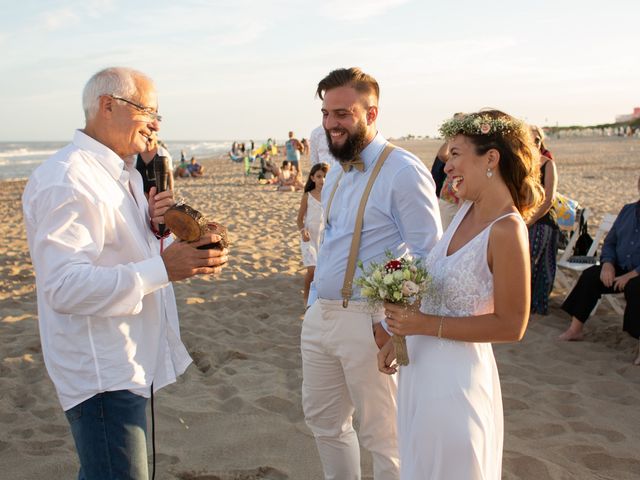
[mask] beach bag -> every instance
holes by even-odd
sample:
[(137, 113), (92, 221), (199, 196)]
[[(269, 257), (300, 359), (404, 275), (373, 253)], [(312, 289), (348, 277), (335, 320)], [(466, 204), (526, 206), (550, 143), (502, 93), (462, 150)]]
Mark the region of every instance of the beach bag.
[(572, 230), (575, 224), (577, 211), (579, 207), (578, 202), (558, 192), (554, 195), (553, 207), (556, 213), (558, 228)]
[(573, 254), (575, 256), (586, 256), (593, 242), (592, 238), (588, 232), (588, 224), (586, 220), (585, 221), (581, 215), (580, 219), (579, 232), (579, 236), (575, 244)]

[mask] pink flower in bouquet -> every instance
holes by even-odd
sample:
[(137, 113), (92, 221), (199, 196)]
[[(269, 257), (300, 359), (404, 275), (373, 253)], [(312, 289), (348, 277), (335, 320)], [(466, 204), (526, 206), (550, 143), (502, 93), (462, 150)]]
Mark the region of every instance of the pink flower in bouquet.
[(402, 269), (402, 265), (401, 261), (395, 259), (390, 261), (385, 265), (385, 269), (388, 271), (396, 271)]
[(402, 284), (401, 290), (402, 294), (406, 297), (410, 297), (415, 295), (419, 292), (420, 288), (417, 284), (409, 280), (405, 280)]

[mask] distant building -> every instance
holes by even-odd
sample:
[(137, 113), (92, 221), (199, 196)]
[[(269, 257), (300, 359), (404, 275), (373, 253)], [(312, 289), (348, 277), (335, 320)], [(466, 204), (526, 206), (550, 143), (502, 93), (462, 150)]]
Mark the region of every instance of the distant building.
[(635, 107), (632, 113), (631, 114), (627, 114), (617, 115), (615, 118), (616, 123), (621, 123), (631, 121), (640, 118), (640, 107)]

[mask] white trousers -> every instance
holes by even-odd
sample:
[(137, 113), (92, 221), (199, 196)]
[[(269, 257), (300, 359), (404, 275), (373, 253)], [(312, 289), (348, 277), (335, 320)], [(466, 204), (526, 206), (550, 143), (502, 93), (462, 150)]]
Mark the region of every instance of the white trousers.
[(318, 299), (306, 312), (302, 328), (301, 341), (303, 368), (302, 403), (306, 422), (314, 435), (322, 463), (326, 480), (359, 480), (361, 475), (360, 468), (360, 446), (352, 421), (354, 411), (359, 421), (359, 438), (363, 446), (372, 453), (374, 480), (399, 480), (399, 458), (397, 442), (397, 431), (396, 378), (378, 372), (376, 356), (378, 351), (373, 335), (372, 325), (382, 320), (383, 313), (372, 313), (370, 308), (365, 302), (350, 302), (347, 309), (342, 308), (342, 301)]

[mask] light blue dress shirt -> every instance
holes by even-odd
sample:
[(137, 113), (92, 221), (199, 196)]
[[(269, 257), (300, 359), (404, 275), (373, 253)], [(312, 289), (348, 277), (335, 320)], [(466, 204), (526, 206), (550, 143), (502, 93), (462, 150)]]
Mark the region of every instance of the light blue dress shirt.
[[(428, 170), (416, 156), (397, 147), (391, 153), (384, 164), (371, 190), (365, 211), (358, 259), (363, 261), (365, 269), (370, 262), (384, 259), (386, 250), (390, 250), (396, 259), (408, 253), (415, 257), (425, 257), (442, 235), (442, 229), (434, 182)], [(313, 282), (311, 286), (308, 304), (312, 304), (317, 298), (340, 300), (359, 203), (374, 166), (387, 143), (379, 132), (360, 154), (365, 166), (364, 173), (353, 169), (341, 176), (342, 168), (338, 163), (329, 171), (322, 192), (322, 202), (326, 213), (328, 202), (335, 185), (339, 181), (331, 206), (322, 244), (320, 248)], [(352, 300), (360, 300), (360, 289), (354, 285)], [(355, 279), (363, 273), (357, 267)]]

